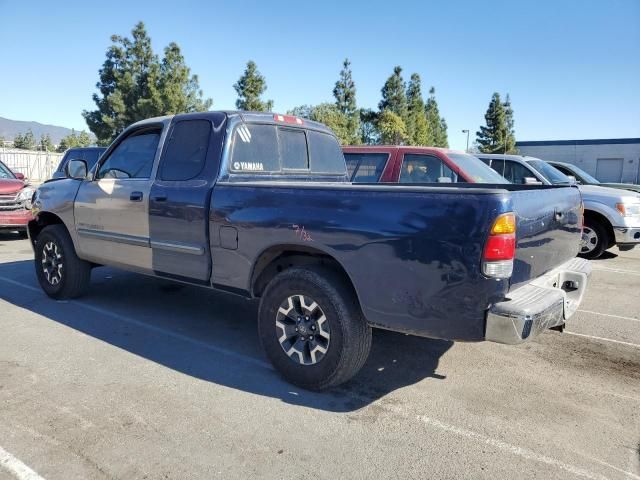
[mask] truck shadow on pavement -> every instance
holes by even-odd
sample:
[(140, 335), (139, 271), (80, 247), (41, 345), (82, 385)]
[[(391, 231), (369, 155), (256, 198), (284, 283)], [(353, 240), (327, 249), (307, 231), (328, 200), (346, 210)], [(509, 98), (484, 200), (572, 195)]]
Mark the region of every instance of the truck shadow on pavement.
[[(86, 297), (72, 301), (54, 301), (41, 292), (35, 278), (32, 261), (0, 263), (0, 298), (38, 315), (28, 317), (37, 326), (48, 320), (74, 329), (113, 346), (195, 378), (252, 393), (280, 399), (287, 403), (334, 412), (350, 412), (362, 408), (396, 390), (426, 380), (430, 381), (445, 379), (444, 375), (436, 372), (440, 357), (451, 348), (453, 342), (415, 337), (386, 331), (374, 330), (373, 346), (368, 360), (361, 372), (347, 384), (322, 393), (310, 392), (293, 386), (282, 379), (263, 356), (257, 337), (257, 302), (201, 288), (176, 284), (157, 279), (105, 268), (98, 268), (93, 271), (91, 288)], [(66, 338), (63, 331), (59, 338)]]

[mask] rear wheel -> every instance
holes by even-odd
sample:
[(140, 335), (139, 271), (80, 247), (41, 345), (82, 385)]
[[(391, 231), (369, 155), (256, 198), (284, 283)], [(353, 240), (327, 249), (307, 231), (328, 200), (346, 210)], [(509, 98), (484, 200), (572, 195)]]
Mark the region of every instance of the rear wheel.
[(267, 356), (278, 371), (290, 382), (309, 390), (321, 390), (341, 384), (353, 377), (364, 365), (371, 346), (371, 331), (362, 314), (351, 286), (339, 275), (329, 269), (312, 267), (299, 268), (295, 267), (278, 274), (268, 285), (261, 299), (259, 315), (259, 333), (261, 342)]
[(76, 253), (71, 238), (63, 225), (52, 225), (44, 228), (40, 233), (35, 244), (35, 270), (40, 285), (47, 295), (56, 299), (67, 299), (79, 297), (87, 291), (89, 285), (91, 270), (91, 264), (79, 258)]
[(609, 248), (611, 240), (604, 225), (600, 222), (586, 217), (583, 229), (579, 256), (588, 259), (595, 259), (601, 256), (604, 251)]

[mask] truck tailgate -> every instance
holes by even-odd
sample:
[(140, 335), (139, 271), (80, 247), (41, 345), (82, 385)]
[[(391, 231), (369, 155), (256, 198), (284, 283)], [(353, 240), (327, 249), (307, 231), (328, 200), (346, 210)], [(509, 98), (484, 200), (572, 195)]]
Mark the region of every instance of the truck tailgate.
[(578, 252), (581, 235), (581, 195), (577, 187), (569, 186), (546, 186), (531, 190), (511, 191), (514, 212), (517, 219), (517, 247), (511, 284), (512, 288), (536, 278), (576, 256)]

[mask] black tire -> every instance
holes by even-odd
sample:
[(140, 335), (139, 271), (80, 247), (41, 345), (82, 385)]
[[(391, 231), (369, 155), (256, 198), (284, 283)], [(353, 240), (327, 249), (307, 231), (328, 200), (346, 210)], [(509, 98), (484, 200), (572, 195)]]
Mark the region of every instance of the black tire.
[[(340, 275), (326, 268), (309, 266), (291, 268), (275, 276), (265, 289), (260, 302), (258, 326), (261, 344), (267, 356), (278, 372), (289, 382), (309, 390), (321, 390), (336, 386), (349, 380), (362, 368), (370, 352), (372, 333), (362, 314), (355, 294), (350, 284)], [(313, 300), (326, 320), (330, 338), (326, 345), (326, 352), (318, 362), (305, 365), (302, 354), (288, 355), (279, 339), (285, 331), (275, 326), (282, 305), (290, 298), (301, 295)], [(307, 355), (312, 347), (307, 347)], [(289, 321), (291, 316), (284, 317)], [(320, 335), (316, 334), (316, 338), (320, 339)]]
[(586, 217), (584, 222), (583, 237), (583, 242), (581, 244), (579, 256), (586, 259), (595, 259), (601, 256), (607, 248), (610, 248), (612, 240), (605, 227), (600, 221), (587, 217)]
[(28, 238), (28, 234), (26, 229), (25, 229), (18, 231), (20, 239), (26, 239)]
[[(38, 236), (35, 245), (35, 269), (40, 286), (49, 297), (56, 299), (69, 299), (76, 298), (86, 293), (90, 283), (91, 267), (90, 263), (80, 259), (77, 255), (71, 239), (67, 230), (63, 225), (52, 225), (44, 228)], [(56, 263), (52, 264), (52, 257), (56, 257)]]

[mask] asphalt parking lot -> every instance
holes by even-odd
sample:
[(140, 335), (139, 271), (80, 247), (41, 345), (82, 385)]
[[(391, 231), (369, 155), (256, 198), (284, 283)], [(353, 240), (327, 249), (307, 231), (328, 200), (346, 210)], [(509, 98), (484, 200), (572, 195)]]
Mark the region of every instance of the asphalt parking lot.
[(56, 302), (46, 297), (36, 284), (30, 245), (16, 236), (0, 234), (0, 479), (13, 478), (21, 468), (23, 478), (69, 479), (300, 478), (535, 478), (640, 479), (640, 251), (620, 252), (616, 249), (593, 263), (594, 270), (587, 298), (565, 333), (548, 332), (526, 345), (469, 344), (418, 338), (387, 332), (375, 332), (372, 353), (363, 371), (349, 384), (321, 395), (300, 390), (281, 380), (261, 355), (256, 332), (256, 304), (234, 297), (105, 268), (94, 269), (90, 294), (78, 301)]

